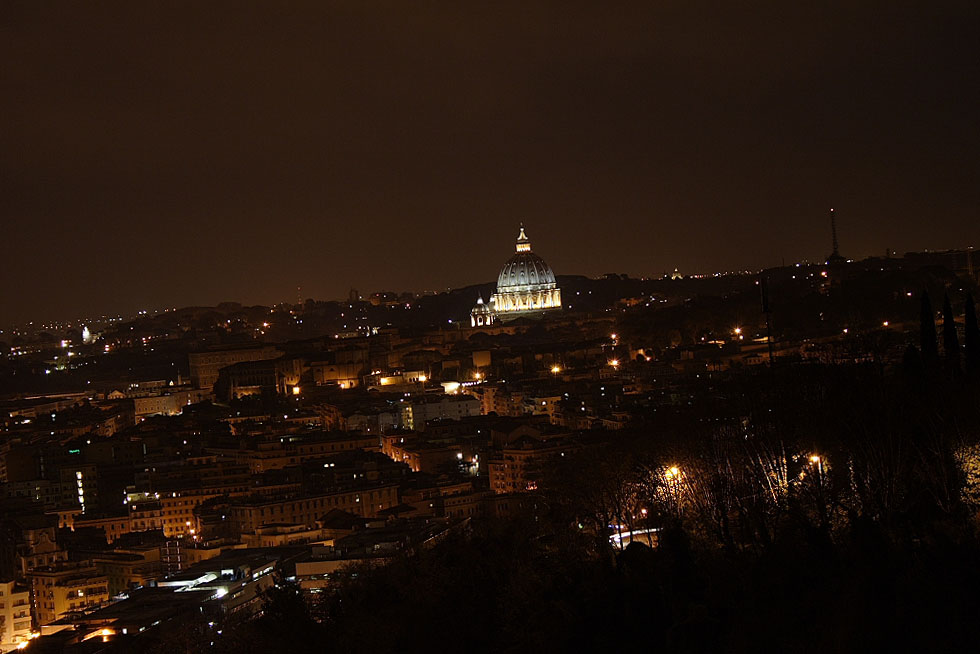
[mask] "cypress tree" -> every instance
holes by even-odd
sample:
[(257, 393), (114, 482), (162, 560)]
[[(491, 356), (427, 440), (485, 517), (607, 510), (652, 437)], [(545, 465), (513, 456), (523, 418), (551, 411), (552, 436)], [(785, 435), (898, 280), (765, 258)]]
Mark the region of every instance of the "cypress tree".
[(966, 368), (967, 372), (973, 375), (980, 375), (980, 329), (978, 325), (975, 305), (971, 294), (967, 294), (965, 301), (965, 350)]
[(944, 353), (949, 371), (955, 373), (959, 371), (960, 347), (956, 330), (955, 321), (951, 304), (948, 293), (944, 296), (943, 313), (943, 335)]
[(921, 297), (920, 322), (920, 348), (923, 361), (927, 366), (938, 361), (938, 343), (933, 311), (930, 299), (927, 291), (924, 291)]
[(903, 356), (903, 370), (910, 378), (917, 379), (922, 378), (924, 371), (922, 361), (919, 351), (913, 344), (909, 344)]

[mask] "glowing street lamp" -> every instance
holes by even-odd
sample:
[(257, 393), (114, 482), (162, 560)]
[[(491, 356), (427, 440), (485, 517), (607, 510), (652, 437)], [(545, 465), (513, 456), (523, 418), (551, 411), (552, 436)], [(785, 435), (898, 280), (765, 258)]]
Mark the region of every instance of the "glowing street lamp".
[(551, 372), (556, 375), (560, 373), (561, 369), (558, 365), (554, 365), (551, 369)]
[(613, 359), (609, 361), (609, 365), (613, 367), (613, 368), (617, 368), (620, 364), (619, 360), (617, 359)]
[(663, 488), (666, 495), (665, 499), (668, 501), (672, 511), (675, 511), (679, 517), (681, 510), (681, 504), (682, 490), (681, 486), (683, 473), (679, 467), (675, 465), (662, 470), (664, 479)]

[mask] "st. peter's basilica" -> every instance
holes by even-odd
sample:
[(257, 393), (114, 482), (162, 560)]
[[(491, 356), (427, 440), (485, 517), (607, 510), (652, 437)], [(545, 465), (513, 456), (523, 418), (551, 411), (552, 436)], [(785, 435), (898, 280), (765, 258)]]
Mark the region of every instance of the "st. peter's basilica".
[(546, 312), (561, 309), (561, 296), (554, 273), (545, 261), (532, 251), (530, 241), (522, 225), (516, 243), (516, 252), (504, 265), (498, 277), (496, 292), (492, 295), (486, 304), (481, 296), (471, 312), (471, 325), (475, 327), (491, 325), (498, 320), (507, 321), (522, 317), (537, 317)]

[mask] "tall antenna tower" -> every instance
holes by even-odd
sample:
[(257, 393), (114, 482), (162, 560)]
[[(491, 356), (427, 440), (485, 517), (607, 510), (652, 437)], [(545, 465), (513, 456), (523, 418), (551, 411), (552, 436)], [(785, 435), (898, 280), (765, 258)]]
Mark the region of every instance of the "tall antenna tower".
[(832, 207), (830, 211), (832, 235), (832, 252), (827, 259), (827, 263), (836, 263), (843, 262), (844, 258), (839, 253), (839, 248), (836, 224), (836, 215), (835, 211)]
[(833, 207), (830, 209), (831, 217), (832, 236), (832, 240), (833, 248), (832, 255), (839, 258), (839, 246), (836, 225), (836, 219)]

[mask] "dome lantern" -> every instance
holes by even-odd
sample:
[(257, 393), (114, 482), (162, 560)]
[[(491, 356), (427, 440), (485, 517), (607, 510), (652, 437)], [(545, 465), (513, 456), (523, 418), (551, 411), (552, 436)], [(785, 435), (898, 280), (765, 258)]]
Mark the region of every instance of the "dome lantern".
[(520, 224), (520, 232), (518, 238), (517, 237), (516, 250), (518, 252), (531, 252), (531, 245), (530, 241), (525, 232), (523, 224)]

